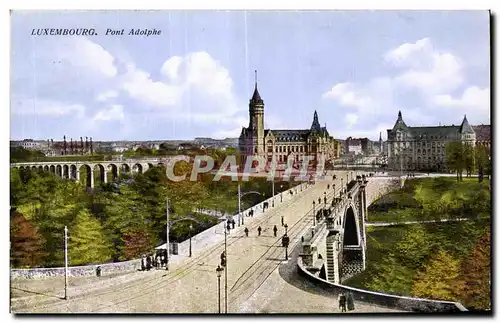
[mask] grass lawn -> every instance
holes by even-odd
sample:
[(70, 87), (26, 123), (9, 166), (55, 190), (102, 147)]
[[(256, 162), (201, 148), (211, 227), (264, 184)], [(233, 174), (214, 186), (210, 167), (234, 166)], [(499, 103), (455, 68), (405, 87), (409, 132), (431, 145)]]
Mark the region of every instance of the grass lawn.
[(456, 178), (433, 178), (429, 179), (415, 179), (407, 180), (403, 189), (392, 192), (383, 196), (370, 205), (368, 209), (368, 218), (370, 222), (396, 222), (443, 219), (448, 218), (466, 217), (470, 218), (481, 217), (489, 217), (491, 213), (491, 198), (488, 180), (478, 183), (477, 178), (463, 178), (463, 182), (456, 182)]

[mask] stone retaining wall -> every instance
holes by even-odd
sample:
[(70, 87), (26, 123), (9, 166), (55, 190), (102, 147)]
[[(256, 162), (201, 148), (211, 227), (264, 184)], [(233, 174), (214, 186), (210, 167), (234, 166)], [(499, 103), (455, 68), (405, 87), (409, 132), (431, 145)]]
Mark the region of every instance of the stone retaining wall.
[[(133, 260), (122, 262), (101, 264), (97, 265), (92, 265), (68, 267), (68, 276), (95, 276), (97, 266), (101, 266), (101, 275), (104, 276), (120, 272), (124, 272), (135, 271), (141, 268), (141, 264), (140, 259)], [(25, 279), (44, 278), (56, 276), (64, 276), (65, 268), (63, 267), (58, 267), (54, 268), (45, 268), (23, 269), (11, 269), (10, 271), (11, 279)]]
[(457, 302), (431, 300), (427, 299), (400, 296), (375, 292), (366, 290), (359, 289), (339, 284), (331, 283), (312, 274), (306, 270), (302, 262), (302, 258), (299, 256), (297, 260), (297, 268), (299, 275), (311, 282), (322, 289), (334, 295), (338, 295), (341, 291), (345, 292), (351, 292), (353, 296), (354, 300), (377, 305), (393, 309), (397, 309), (402, 311), (415, 312), (462, 312), (467, 310), (463, 305)]

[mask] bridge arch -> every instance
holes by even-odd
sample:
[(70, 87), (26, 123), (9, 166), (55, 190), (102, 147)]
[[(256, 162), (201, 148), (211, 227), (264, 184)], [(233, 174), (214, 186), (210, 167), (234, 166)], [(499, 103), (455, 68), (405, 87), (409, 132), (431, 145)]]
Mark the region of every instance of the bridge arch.
[(115, 164), (111, 163), (107, 165), (107, 178), (108, 182), (110, 182), (116, 180), (118, 177), (118, 166)]
[(67, 179), (71, 178), (70, 177), (69, 166), (67, 165), (63, 165), (62, 168), (62, 178)]
[(120, 171), (125, 173), (129, 173), (130, 171), (130, 165), (129, 165), (125, 163), (123, 164), (122, 164), (120, 168), (121, 168)]
[(38, 167), (36, 166), (32, 166), (31, 169), (31, 171), (37, 171)]
[(49, 168), (49, 172), (50, 172), (55, 174), (56, 172), (55, 166), (54, 165), (50, 165)]
[(94, 183), (96, 183), (98, 182), (102, 184), (107, 182), (106, 174), (104, 166), (101, 164), (95, 164), (94, 166), (93, 164), (93, 169)]
[(49, 171), (49, 167), (50, 166), (46, 165), (42, 167), (42, 171), (44, 171), (48, 172)]
[(62, 171), (62, 166), (60, 165), (56, 165), (55, 168), (55, 174), (60, 177), (62, 178), (63, 177), (62, 174), (63, 176)]
[(88, 187), (92, 187), (92, 178), (93, 174), (92, 169), (88, 164), (82, 164), (78, 169), (80, 175), (79, 180), (80, 178), (80, 182), (84, 181), (87, 188)]
[(351, 204), (349, 204), (346, 209), (343, 219), (342, 223), (344, 230), (344, 237), (343, 242), (344, 246), (360, 246), (360, 234), (359, 225), (357, 217), (357, 212), (355, 211), (355, 207)]
[(73, 164), (69, 166), (69, 178), (73, 180), (75, 180), (79, 179), (77, 166), (74, 164)]
[(134, 172), (141, 173), (143, 173), (143, 168), (142, 164), (138, 163), (137, 163), (135, 164), (134, 164), (132, 168)]
[(149, 170), (155, 167), (154, 164), (150, 163), (147, 163), (148, 167), (147, 170)]

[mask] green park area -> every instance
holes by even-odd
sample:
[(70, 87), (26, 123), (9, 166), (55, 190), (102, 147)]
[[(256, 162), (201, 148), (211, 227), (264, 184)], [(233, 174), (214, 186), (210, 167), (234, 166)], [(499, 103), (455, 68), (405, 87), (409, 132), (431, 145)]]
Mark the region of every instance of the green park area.
[[(166, 201), (168, 196), (170, 203), (170, 217), (171, 221), (191, 215), (199, 222), (182, 221), (175, 224), (170, 230), (170, 240), (180, 242), (222, 221), (213, 215), (197, 214), (193, 210), (197, 208), (233, 213), (238, 210), (237, 183), (224, 176), (221, 181), (213, 181), (214, 174), (200, 174), (197, 181), (188, 181), (173, 182), (167, 179), (164, 167), (155, 167), (142, 174), (123, 174), (115, 181), (91, 189), (86, 187), (83, 180), (79, 182), (59, 178), (54, 173), (11, 169), (10, 188), (11, 220), (11, 266), (16, 268), (55, 267), (64, 266), (64, 225), (69, 229), (69, 243), (70, 265), (79, 265), (121, 261), (137, 258), (165, 241), (166, 217)], [(248, 194), (242, 197), (242, 211), (272, 196), (272, 183), (263, 178), (252, 178), (241, 182), (241, 192), (256, 191), (261, 194)], [(177, 175), (190, 173), (189, 164), (177, 163), (173, 173)], [(296, 184), (290, 182), (275, 182), (276, 194)]]
[(464, 221), (402, 225), (383, 227), (367, 227), (367, 266), (365, 271), (345, 283), (351, 286), (387, 293), (400, 295), (461, 302), (467, 308), (481, 310), (490, 308), (491, 259), (490, 255), (491, 199), (487, 181), (479, 183), (477, 178), (465, 178), (459, 183), (453, 178), (409, 179), (403, 189), (386, 195), (370, 206), (369, 221), (395, 222), (460, 218), (468, 218)]

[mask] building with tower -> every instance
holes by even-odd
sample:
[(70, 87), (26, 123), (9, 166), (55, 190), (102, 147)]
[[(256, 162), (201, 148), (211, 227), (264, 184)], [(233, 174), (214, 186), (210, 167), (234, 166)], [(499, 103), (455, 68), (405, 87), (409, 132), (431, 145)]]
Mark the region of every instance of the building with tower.
[(408, 127), (403, 120), (401, 111), (399, 111), (397, 120), (393, 128), (387, 130), (387, 147), (388, 167), (395, 170), (447, 171), (445, 145), (450, 142), (459, 141), (474, 146), (476, 141), (476, 134), (465, 115), (460, 126), (439, 126), (417, 127)]
[(284, 130), (264, 129), (264, 102), (259, 93), (256, 79), (254, 92), (249, 104), (249, 127), (243, 127), (239, 139), (239, 149), (242, 154), (246, 156), (252, 155), (264, 157), (269, 163), (274, 157), (278, 164), (286, 164), (288, 159), (291, 158), (298, 164), (302, 161), (303, 156), (313, 156), (313, 163), (322, 160), (319, 158), (324, 158), (325, 162), (338, 157), (340, 153), (340, 143), (330, 136), (326, 128), (320, 126), (318, 115), (314, 110), (312, 125), (309, 129), (300, 129), (296, 130), (288, 129)]

